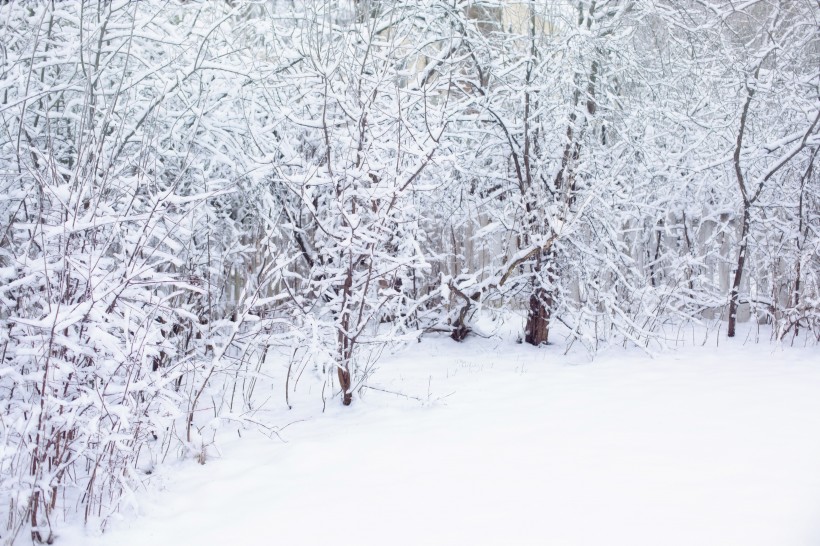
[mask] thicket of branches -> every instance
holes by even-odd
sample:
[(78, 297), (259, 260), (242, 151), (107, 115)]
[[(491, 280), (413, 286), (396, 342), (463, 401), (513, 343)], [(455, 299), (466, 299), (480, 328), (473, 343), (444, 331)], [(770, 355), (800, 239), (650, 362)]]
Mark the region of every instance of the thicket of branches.
[(678, 324), (704, 321), (734, 337), (738, 319), (767, 324), (778, 341), (820, 340), (820, 177), (815, 166), (820, 139), (820, 7), (811, 0), (692, 1), (594, 0), (340, 0), (193, 2), (84, 1), (3, 2), (0, 9), (0, 503), (5, 543), (23, 538), (50, 543), (60, 522), (78, 513), (90, 525), (103, 526), (157, 462), (178, 455), (204, 458), (208, 430), (227, 420), (242, 423), (257, 404), (253, 393), (271, 346), (286, 347), (297, 369), (308, 366), (326, 382), (322, 397), (350, 405), (385, 345), (437, 331), (464, 341), (478, 311), (522, 316), (521, 341), (544, 345), (557, 325), (592, 352), (605, 343), (662, 344)]

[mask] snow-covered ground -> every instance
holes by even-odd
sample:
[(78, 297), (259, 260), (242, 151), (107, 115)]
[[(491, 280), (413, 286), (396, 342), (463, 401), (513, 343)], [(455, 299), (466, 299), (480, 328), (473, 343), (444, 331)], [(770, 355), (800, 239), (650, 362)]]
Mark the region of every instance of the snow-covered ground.
[(246, 433), (241, 440), (222, 438), (219, 453), (202, 466), (190, 461), (159, 469), (162, 488), (139, 493), (141, 517), (125, 517), (102, 536), (88, 537), (76, 528), (59, 537), (63, 545), (320, 545), (670, 545), (807, 546), (820, 544), (820, 356), (816, 348), (788, 348), (722, 339), (717, 347), (713, 335), (705, 347), (687, 347), (651, 358), (638, 351), (608, 350), (591, 362), (579, 352), (564, 356), (560, 345), (536, 349), (499, 338), (471, 339), (461, 346), (447, 339), (426, 339), (382, 360), (372, 386), (419, 398), (423, 401), (371, 389), (349, 409), (330, 401), (324, 414), (317, 393), (305, 397), (292, 412), (277, 412), (280, 425), (302, 418), (280, 432), (283, 441)]

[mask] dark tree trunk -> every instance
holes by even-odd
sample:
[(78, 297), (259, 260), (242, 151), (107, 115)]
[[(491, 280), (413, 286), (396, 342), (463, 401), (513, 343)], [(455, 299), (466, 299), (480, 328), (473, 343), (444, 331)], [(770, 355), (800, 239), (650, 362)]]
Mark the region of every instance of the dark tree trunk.
[(748, 244), (747, 244), (750, 225), (750, 216), (748, 206), (744, 206), (744, 210), (741, 237), (741, 242), (739, 250), (735, 273), (730, 294), (729, 313), (728, 337), (734, 337), (736, 332), (736, 323), (738, 307), (739, 291), (744, 268)]
[(529, 304), (529, 308), (525, 330), (525, 341), (531, 345), (538, 346), (548, 343), (549, 333), (551, 299), (546, 289), (542, 288), (538, 288), (530, 297)]
[(341, 315), (337, 335), (338, 353), (339, 363), (337, 371), (339, 381), (342, 392), (343, 402), (343, 406), (349, 406), (352, 401), (350, 365), (354, 355), (354, 347), (356, 338), (350, 334), (352, 317), (350, 309), (348, 307), (351, 295), (351, 289), (353, 281), (353, 259), (351, 254), (346, 277), (342, 289), (343, 298)]
[[(462, 312), (453, 324), (450, 336), (454, 341), (460, 342), (464, 340), (469, 334), (471, 330), (467, 325), (464, 318), (465, 312)], [(464, 310), (465, 311), (469, 308), (465, 307)]]
[(343, 366), (338, 366), (338, 377), (342, 391), (343, 401), (343, 406), (348, 406), (352, 403), (351, 380), (351, 376), (347, 362)]

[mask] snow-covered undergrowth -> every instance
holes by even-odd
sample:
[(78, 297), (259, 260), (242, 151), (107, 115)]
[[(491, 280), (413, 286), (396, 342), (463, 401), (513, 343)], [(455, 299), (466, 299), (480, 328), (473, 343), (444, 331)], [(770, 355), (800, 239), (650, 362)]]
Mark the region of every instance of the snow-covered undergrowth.
[[(339, 485), (341, 500), (305, 484), (278, 439), (255, 450), (284, 476), (249, 475), (270, 494), (230, 504), (250, 515), (258, 504), (273, 537), (285, 536), (295, 496), (310, 493), (298, 514), (326, 523), (339, 541), (396, 523), (370, 505), (398, 514), (421, 542), (446, 540), (445, 531), (492, 539), (492, 521), (504, 536), (538, 536), (496, 507), (516, 507), (515, 516), (558, 514), (549, 531), (557, 534), (578, 502), (598, 521), (633, 503), (586, 492), (560, 463), (566, 458), (597, 488), (632, 466), (606, 467), (625, 458), (644, 476), (669, 475), (639, 438), (683, 438), (695, 425), (665, 417), (660, 433), (642, 422), (667, 403), (607, 384), (625, 381), (604, 348), (625, 345), (657, 350), (684, 331), (665, 331), (670, 324), (711, 323), (709, 341), (735, 337), (736, 323), (767, 324), (765, 339), (820, 343), (820, 112), (816, 0), (682, 2), (678, 0), (389, 0), (71, 1), (0, 1), (0, 544), (51, 543), (73, 523), (106, 530), (167, 476), (169, 490), (189, 499), (184, 476), (209, 477), (240, 462), (249, 447), (231, 447), (228, 438), (258, 429), (302, 447), (321, 440), (310, 478)], [(650, 363), (636, 351), (636, 381), (652, 394), (684, 381), (674, 366), (661, 379), (667, 356)], [(525, 315), (501, 340), (472, 339), (482, 315)], [(604, 358), (567, 386), (563, 344)], [(406, 469), (407, 480), (373, 495), (379, 464)], [(503, 448), (528, 454), (520, 461), (491, 447), (516, 435), (516, 422), (537, 432)], [(202, 514), (232, 536), (250, 528), (203, 509)], [(394, 454), (380, 443), (405, 428), (396, 441), (418, 446)], [(515, 484), (539, 485), (543, 500), (524, 501)], [(607, 436), (632, 439), (620, 450), (594, 443)], [(570, 449), (575, 433), (595, 441), (577, 455)], [(424, 342), (391, 357), (389, 351), (421, 336)], [(628, 393), (624, 416), (608, 393)], [(564, 397), (587, 413), (579, 417), (560, 405)], [(527, 352), (514, 338), (535, 347), (558, 343), (543, 352)], [(765, 388), (738, 408), (769, 399)], [(461, 347), (428, 334), (470, 341)]]
[[(353, 544), (357, 546), (395, 544), (728, 545), (808, 545), (820, 543), (820, 361), (816, 347), (801, 348), (751, 342), (752, 334), (729, 340), (694, 333), (685, 346), (650, 357), (638, 350), (608, 349), (592, 361), (583, 353), (558, 344), (539, 349), (515, 343), (511, 335), (471, 338), (463, 345), (446, 338), (426, 338), (384, 358), (361, 397), (346, 409), (335, 397), (323, 411), (317, 383), (304, 378), (289, 411), (278, 395), (258, 419), (279, 425), (271, 439), (253, 431), (223, 434), (203, 467), (190, 461), (158, 467), (153, 483), (137, 495), (139, 516), (126, 514), (102, 536), (88, 536), (78, 527), (64, 531), (57, 541), (68, 546), (92, 545)], [(274, 375), (285, 373), (277, 363), (272, 365)]]

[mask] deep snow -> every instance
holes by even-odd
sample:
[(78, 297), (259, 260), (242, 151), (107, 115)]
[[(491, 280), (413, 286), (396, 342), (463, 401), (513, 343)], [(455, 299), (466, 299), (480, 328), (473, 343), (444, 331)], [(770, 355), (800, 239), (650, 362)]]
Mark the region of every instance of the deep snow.
[(713, 335), (705, 347), (689, 347), (650, 358), (639, 351), (608, 350), (591, 362), (581, 354), (564, 355), (560, 345), (536, 349), (498, 338), (472, 339), (461, 346), (445, 338), (426, 339), (382, 360), (372, 386), (420, 398), (423, 402), (370, 389), (348, 409), (332, 401), (323, 415), (316, 392), (299, 399), (293, 411), (272, 411), (280, 426), (299, 419), (279, 433), (284, 441), (246, 432), (241, 440), (221, 438), (220, 453), (201, 466), (189, 461), (160, 468), (159, 483), (138, 494), (141, 517), (125, 517), (102, 536), (88, 537), (78, 528), (64, 532), (59, 541), (67, 546), (94, 545), (358, 545), (720, 545), (815, 546), (820, 544), (820, 356), (816, 348), (783, 348), (771, 344), (721, 339), (718, 348)]

